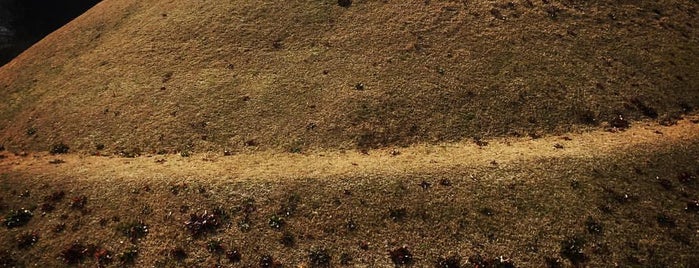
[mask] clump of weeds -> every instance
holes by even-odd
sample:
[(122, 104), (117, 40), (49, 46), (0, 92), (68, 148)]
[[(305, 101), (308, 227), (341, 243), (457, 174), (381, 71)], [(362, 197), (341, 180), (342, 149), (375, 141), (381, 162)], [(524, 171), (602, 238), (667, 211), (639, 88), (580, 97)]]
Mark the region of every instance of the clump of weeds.
[(406, 209), (401, 207), (402, 208), (393, 208), (389, 209), (389, 218), (395, 222), (402, 221), (407, 215), (407, 211)]
[(68, 146), (61, 142), (62, 143), (58, 143), (51, 146), (49, 152), (52, 154), (66, 154), (68, 153), (70, 148)]
[(223, 254), (224, 250), (224, 248), (220, 240), (211, 240), (207, 242), (207, 251), (209, 251), (211, 253), (218, 255)]
[(586, 242), (583, 238), (578, 236), (573, 236), (575, 237), (570, 237), (565, 240), (561, 243), (560, 255), (567, 259), (576, 267), (588, 261), (588, 257), (584, 252), (584, 247)]
[(134, 265), (137, 257), (138, 257), (139, 253), (138, 249), (136, 247), (132, 247), (119, 254), (119, 261), (124, 265)]
[(72, 265), (80, 263), (89, 255), (88, 252), (89, 251), (88, 247), (78, 242), (74, 242), (66, 247), (61, 251), (59, 256), (63, 261), (63, 262), (67, 264)]
[(282, 244), (287, 247), (292, 247), (295, 245), (296, 241), (295, 237), (292, 233), (288, 232), (285, 232), (282, 236), (280, 240), (281, 244)]
[(309, 258), (310, 267), (330, 267), (331, 260), (331, 256), (330, 255), (326, 249), (320, 248), (322, 249), (312, 249), (308, 256)]
[(80, 210), (84, 209), (87, 203), (87, 197), (84, 195), (80, 195), (82, 196), (78, 196), (71, 198), (70, 208)]
[(413, 256), (412, 254), (406, 246), (403, 246), (389, 251), (389, 255), (393, 263), (397, 266), (408, 266), (413, 264)]
[(226, 252), (226, 257), (230, 263), (237, 263), (241, 261), (242, 257), (240, 252), (238, 249), (234, 249)]
[(270, 217), (268, 224), (271, 228), (279, 230), (280, 229), (286, 224), (285, 219), (277, 215), (274, 215)]
[(435, 265), (436, 268), (461, 268), (461, 257), (454, 255), (444, 258), (446, 257), (439, 257), (436, 262)]
[(97, 247), (91, 250), (94, 253), (92, 254), (95, 259), (96, 262), (98, 267), (104, 267), (112, 263), (113, 257), (111, 251), (101, 247)]
[(26, 249), (31, 247), (38, 242), (39, 238), (39, 237), (38, 233), (34, 232), (26, 232), (28, 233), (24, 233), (17, 237), (16, 241), (18, 250), (19, 249)]
[(185, 226), (190, 232), (194, 237), (199, 236), (207, 233), (216, 231), (220, 227), (221, 223), (221, 215), (217, 213), (215, 214), (216, 210), (212, 212), (205, 211), (199, 214), (195, 213), (190, 215), (190, 220), (185, 222)]
[(15, 210), (11, 211), (4, 219), (3, 224), (9, 229), (20, 227), (26, 225), (30, 221), (34, 214), (29, 210), (22, 208), (23, 209)]
[(180, 262), (184, 261), (187, 257), (188, 256), (185, 250), (181, 247), (176, 247), (172, 249), (171, 249), (169, 253), (170, 257), (171, 257), (178, 262)]
[(279, 262), (274, 260), (274, 259), (271, 255), (267, 254), (266, 254), (262, 256), (259, 261), (259, 266), (262, 268), (280, 268), (283, 266)]
[(136, 243), (140, 239), (146, 236), (149, 232), (149, 228), (147, 224), (140, 220), (136, 221), (120, 223), (117, 227), (117, 231), (128, 238), (129, 238), (132, 243)]

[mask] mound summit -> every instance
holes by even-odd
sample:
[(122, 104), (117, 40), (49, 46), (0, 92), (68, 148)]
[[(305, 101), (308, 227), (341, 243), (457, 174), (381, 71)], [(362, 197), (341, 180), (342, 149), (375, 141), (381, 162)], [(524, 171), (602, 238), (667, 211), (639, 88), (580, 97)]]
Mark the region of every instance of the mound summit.
[(628, 118), (662, 118), (690, 112), (699, 105), (699, 24), (696, 1), (582, 1), (572, 0), (530, 1), (354, 1), (350, 7), (339, 6), (337, 1), (263, 1), (105, 0), (67, 25), (53, 33), (0, 69), (0, 144), (11, 150), (48, 150), (53, 144), (64, 143), (74, 151), (91, 151), (97, 148), (151, 152), (266, 149), (289, 151), (368, 148), (498, 136), (557, 133), (582, 130), (600, 125), (621, 114)]

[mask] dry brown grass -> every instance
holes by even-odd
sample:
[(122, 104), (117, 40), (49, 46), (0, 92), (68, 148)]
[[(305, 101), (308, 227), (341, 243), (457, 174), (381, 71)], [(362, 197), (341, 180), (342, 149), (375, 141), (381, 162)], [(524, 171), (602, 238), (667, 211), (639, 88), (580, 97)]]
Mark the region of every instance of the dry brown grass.
[[(190, 267), (235, 266), (225, 257), (226, 250), (239, 249), (242, 267), (258, 267), (267, 254), (285, 266), (314, 267), (329, 257), (332, 266), (342, 265), (344, 255), (352, 267), (391, 267), (409, 251), (414, 267), (432, 267), (440, 258), (457, 257), (468, 267), (478, 264), (478, 255), (491, 264), (502, 256), (521, 268), (554, 265), (592, 267), (693, 267), (699, 260), (696, 256), (699, 189), (699, 126), (694, 108), (699, 106), (699, 44), (696, 0), (639, 1), (354, 1), (350, 8), (339, 7), (336, 1), (163, 1), (107, 0), (39, 43), (0, 70), (0, 146), (0, 211), (17, 228), (0, 228), (0, 266), (63, 266), (67, 258), (82, 266), (98, 266), (96, 257), (112, 256), (111, 268), (124, 266), (118, 256), (137, 248), (136, 267)], [(22, 208), (35, 214), (23, 225)], [(219, 241), (224, 253), (206, 250)], [(49, 154), (63, 151), (62, 143), (70, 147), (69, 154)]]
[[(427, 142), (457, 141), (470, 138), (579, 131), (606, 121), (620, 113), (632, 119), (643, 117), (643, 106), (653, 109), (661, 118), (699, 106), (697, 32), (696, 2), (675, 0), (646, 3), (607, 1), (584, 2), (576, 1), (515, 1), (512, 6), (503, 1), (429, 1), (357, 1), (349, 8), (339, 7), (335, 1), (231, 1), (224, 3), (180, 1), (155, 1), (107, 0), (32, 48), (0, 71), (0, 141), (13, 150), (45, 150), (54, 143), (63, 141), (74, 150), (91, 151), (100, 143), (109, 151), (168, 152), (272, 149), (280, 151), (369, 148)], [(365, 90), (354, 90), (358, 83), (365, 84)], [(244, 145), (248, 141), (255, 141), (255, 149)]]
[[(57, 255), (73, 241), (100, 246), (117, 255), (134, 247), (139, 249), (136, 266), (177, 267), (207, 267), (215, 264), (232, 265), (224, 256), (207, 251), (210, 241), (219, 241), (225, 250), (237, 248), (242, 255), (242, 266), (257, 266), (263, 255), (269, 254), (286, 266), (308, 267), (310, 253), (324, 248), (334, 265), (339, 265), (343, 254), (352, 258), (350, 265), (357, 267), (392, 267), (389, 251), (406, 245), (418, 267), (432, 267), (439, 257), (460, 256), (463, 264), (479, 255), (490, 261), (500, 256), (508, 257), (518, 267), (541, 267), (553, 259), (570, 266), (562, 247), (572, 239), (581, 245), (582, 266), (596, 267), (609, 265), (689, 267), (697, 261), (693, 248), (699, 240), (696, 235), (697, 213), (684, 209), (699, 193), (697, 146), (698, 124), (684, 120), (669, 128), (643, 121), (623, 133), (595, 132), (537, 139), (493, 139), (484, 148), (468, 143), (409, 146), (393, 156), (389, 150), (371, 150), (366, 154), (355, 152), (319, 152), (304, 155), (291, 153), (265, 152), (227, 156), (212, 153), (196, 154), (189, 157), (153, 155), (131, 158), (78, 155), (50, 155), (42, 153), (20, 156), (8, 155), (0, 164), (3, 214), (24, 207), (36, 213), (26, 226), (1, 230), (6, 242), (0, 251), (11, 252), (6, 256), (24, 264), (63, 265)], [(192, 214), (210, 213), (216, 209), (226, 212), (219, 227), (195, 236), (185, 227)], [(125, 226), (139, 221), (148, 225), (148, 235), (133, 241), (122, 234)], [(40, 241), (33, 247), (17, 250), (15, 238), (31, 230), (40, 234)], [(40, 211), (48, 195), (65, 190), (66, 198), (53, 203), (56, 209), (43, 215)], [(88, 201), (83, 209), (71, 208), (71, 198), (86, 196)], [(283, 217), (285, 223), (279, 231), (268, 226), (274, 215)], [(179, 247), (188, 255), (183, 261), (175, 260), (170, 251)], [(63, 233), (52, 233), (56, 224), (66, 224)], [(89, 256), (80, 264), (91, 267), (96, 262)], [(281, 241), (285, 235), (293, 237), (293, 243)], [(66, 162), (61, 164), (47, 163), (57, 158)], [(245, 209), (252, 199), (255, 209)], [(116, 258), (111, 265), (121, 266)]]

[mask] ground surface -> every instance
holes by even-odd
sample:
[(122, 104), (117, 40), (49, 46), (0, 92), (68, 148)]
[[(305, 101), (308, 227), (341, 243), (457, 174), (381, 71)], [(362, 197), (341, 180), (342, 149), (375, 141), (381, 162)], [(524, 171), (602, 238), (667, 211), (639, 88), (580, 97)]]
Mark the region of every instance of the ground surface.
[(340, 7), (335, 0), (311, 1), (167, 1), (111, 0), (102, 2), (66, 26), (59, 29), (0, 70), (0, 142), (10, 151), (45, 151), (61, 141), (75, 151), (103, 150), (131, 154), (163, 152), (250, 151), (258, 150), (297, 151), (368, 148), (480, 138), (579, 131), (607, 122), (621, 114), (629, 119), (649, 118), (658, 119), (672, 118), (699, 107), (699, 18), (697, 1), (682, 0), (646, 1), (414, 1), (356, 1), (349, 7)]
[(351, 1), (266, 1), (106, 0), (48, 37), (0, 69), (0, 210), (4, 226), (0, 231), (0, 266), (216, 267), (332, 266), (387, 267), (396, 265), (464, 267), (696, 267), (699, 223), (699, 117), (699, 39), (698, 2), (685, 0), (645, 1)]
[[(692, 117), (673, 126), (661, 126), (651, 122), (638, 122), (630, 129), (614, 133), (601, 130), (563, 136), (488, 140), (488, 144), (450, 143), (380, 150), (301, 154), (266, 152), (225, 156), (220, 153), (195, 154), (185, 158), (179, 155), (151, 155), (138, 157), (32, 154), (25, 156), (6, 155), (0, 163), (3, 214), (26, 207), (34, 214), (25, 226), (2, 229), (4, 262), (11, 259), (20, 264), (60, 266), (66, 263), (65, 251), (75, 242), (85, 246), (85, 257), (68, 257), (86, 267), (98, 263), (94, 254), (104, 248), (112, 258), (107, 266), (122, 266), (127, 252), (138, 249), (135, 265), (161, 267), (258, 266), (266, 254), (287, 267), (305, 267), (324, 262), (326, 254), (332, 266), (387, 267), (395, 265), (390, 252), (405, 246), (412, 256), (414, 267), (434, 267), (441, 257), (457, 257), (465, 267), (475, 267), (480, 256), (483, 262), (496, 263), (501, 258), (517, 267), (567, 266), (602, 267), (616, 266), (667, 267), (693, 267), (697, 262), (696, 246), (699, 241), (699, 216), (697, 202), (699, 191), (699, 125)], [(217, 224), (196, 233), (186, 221), (207, 212)], [(22, 247), (17, 239), (33, 233), (39, 237), (35, 245)], [(236, 249), (241, 253), (241, 263), (229, 261), (226, 252)], [(141, 223), (148, 226), (142, 236), (123, 231), (138, 228)], [(187, 257), (179, 259), (176, 249), (181, 249)], [(80, 205), (80, 196), (87, 197), (84, 206)], [(58, 192), (65, 192), (64, 198), (56, 198)], [(223, 250), (214, 249), (219, 242)]]

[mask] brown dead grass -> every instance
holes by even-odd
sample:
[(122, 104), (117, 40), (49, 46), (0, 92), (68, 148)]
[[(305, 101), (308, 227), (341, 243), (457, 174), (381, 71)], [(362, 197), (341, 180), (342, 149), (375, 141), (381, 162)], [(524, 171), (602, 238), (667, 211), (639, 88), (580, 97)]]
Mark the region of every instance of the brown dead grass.
[[(480, 255), (491, 261), (503, 255), (520, 267), (541, 267), (554, 260), (570, 266), (564, 241), (577, 241), (586, 267), (690, 267), (696, 263), (697, 214), (684, 208), (699, 198), (699, 151), (696, 109), (699, 105), (697, 2), (685, 0), (641, 1), (357, 1), (349, 8), (338, 7), (335, 1), (163, 1), (107, 0), (42, 41), (0, 70), (0, 144), (7, 148), (0, 160), (0, 210), (5, 220), (11, 211), (26, 207), (35, 213), (26, 226), (0, 230), (0, 264), (55, 267), (64, 265), (58, 254), (74, 241), (101, 246), (117, 256), (131, 247), (139, 248), (136, 267), (207, 267), (233, 264), (205, 249), (210, 239), (220, 240), (226, 249), (238, 248), (242, 254), (241, 267), (255, 267), (266, 253), (286, 266), (310, 267), (309, 254), (315, 249), (326, 249), (336, 267), (343, 252), (351, 256), (350, 267), (391, 267), (389, 252), (404, 245), (413, 253), (416, 267), (431, 267), (439, 257), (460, 256), (463, 260)], [(195, 238), (184, 226), (192, 214), (216, 210), (225, 211), (220, 228)], [(125, 224), (141, 220), (150, 226), (147, 236), (133, 241), (119, 232)], [(631, 129), (609, 133), (607, 121), (621, 114), (631, 120)], [(40, 213), (45, 197), (61, 190), (67, 194), (64, 200), (54, 201), (55, 211)], [(17, 237), (32, 230), (40, 235), (33, 247), (17, 249)], [(71, 148), (69, 155), (48, 155), (45, 150), (61, 141)], [(287, 223), (279, 231), (268, 227), (271, 217), (281, 215)], [(88, 197), (84, 209), (71, 208), (71, 198)], [(169, 253), (179, 246), (188, 256), (177, 262)], [(295, 236), (295, 245), (285, 246), (280, 240), (285, 233)], [(94, 256), (88, 256), (77, 266), (95, 266)], [(291, 200), (298, 200), (291, 215), (283, 216)], [(602, 225), (599, 235), (589, 231), (590, 222)], [(244, 207), (253, 198), (256, 209), (246, 213)], [(66, 224), (63, 233), (52, 232), (57, 224)], [(683, 117), (675, 126), (660, 126), (657, 122), (670, 123)], [(346, 227), (350, 220), (358, 227), (353, 231)], [(109, 266), (121, 267), (116, 258)]]
[[(404, 245), (414, 254), (416, 267), (430, 267), (441, 256), (457, 255), (465, 259), (481, 254), (486, 260), (502, 256), (511, 259), (517, 267), (542, 267), (551, 258), (569, 266), (561, 251), (563, 241), (575, 238), (584, 241), (581, 249), (586, 258), (583, 266), (595, 267), (616, 264), (623, 266), (688, 266), (697, 261), (693, 248), (699, 240), (696, 235), (696, 213), (684, 212), (685, 204), (699, 195), (697, 145), (698, 125), (689, 118), (669, 128), (650, 122), (639, 122), (626, 131), (614, 133), (600, 131), (535, 139), (492, 139), (487, 146), (479, 147), (471, 143), (450, 143), (438, 145), (415, 145), (399, 149), (401, 154), (392, 156), (389, 150), (370, 150), (367, 155), (355, 151), (300, 154), (265, 152), (227, 156), (210, 153), (190, 156), (160, 155), (125, 158), (106, 156), (32, 154), (24, 157), (10, 155), (0, 162), (3, 213), (22, 207), (33, 209), (36, 214), (26, 227), (2, 230), (8, 256), (25, 264), (61, 266), (57, 254), (72, 241), (99, 245), (117, 254), (135, 246), (140, 252), (136, 265), (163, 267), (207, 267), (216, 264), (233, 265), (226, 260), (206, 250), (208, 241), (219, 240), (226, 249), (238, 248), (243, 256), (242, 266), (257, 266), (262, 255), (269, 254), (285, 265), (305, 267), (310, 263), (308, 255), (314, 249), (325, 248), (330, 253), (332, 265), (339, 265), (343, 252), (352, 257), (351, 267), (392, 267), (388, 251)], [(194, 238), (184, 227), (191, 214), (216, 209), (225, 211), (228, 217), (217, 231)], [(141, 219), (149, 226), (149, 234), (134, 243), (118, 233), (119, 225)], [(29, 229), (41, 233), (41, 240), (33, 247), (22, 250), (14, 249), (14, 238)], [(66, 191), (66, 199), (57, 203), (55, 211), (41, 215), (37, 207), (44, 202), (43, 197), (60, 190)], [(285, 210), (293, 199), (298, 200), (291, 216), (284, 216), (286, 224), (279, 232), (267, 226), (269, 219)], [(81, 195), (89, 197), (85, 211), (69, 208), (70, 198)], [(181, 246), (189, 256), (182, 262), (175, 261), (167, 252)], [(586, 222), (591, 220), (603, 226), (602, 234), (589, 233)], [(247, 216), (240, 210), (251, 197), (257, 209)], [(295, 236), (295, 244), (289, 248), (280, 242), (285, 232)], [(662, 226), (657, 219), (661, 214), (674, 221), (674, 227)], [(680, 182), (679, 177), (686, 172), (695, 176), (694, 182)], [(60, 222), (68, 227), (62, 234), (50, 230)], [(406, 212), (400, 220), (392, 220), (390, 210)], [(669, 180), (670, 189), (663, 189), (660, 179)], [(350, 220), (358, 227), (354, 232), (346, 228)], [(95, 263), (89, 256), (81, 265), (90, 266)], [(248, 221), (250, 229), (243, 231), (238, 225)], [(66, 162), (58, 165), (47, 162), (58, 158)], [(31, 194), (26, 197), (17, 197), (26, 190)], [(420, 186), (424, 182), (431, 184), (427, 190)], [(553, 148), (556, 143), (563, 145), (563, 149)], [(121, 266), (117, 260), (110, 266)]]
[[(100, 143), (109, 151), (171, 152), (272, 149), (278, 151), (297, 151), (366, 148), (468, 140), (474, 137), (496, 137), (586, 130), (621, 113), (633, 120), (645, 116), (638, 103), (653, 109), (661, 117), (686, 112), (687, 108), (699, 107), (698, 76), (697, 2), (677, 0), (648, 3), (605, 1), (551, 1), (547, 4), (531, 1), (473, 1), (466, 3), (451, 1), (357, 1), (349, 8), (338, 7), (335, 1), (235, 1), (214, 4), (209, 2), (112, 0), (104, 2), (50, 36), (0, 70), (0, 141), (11, 150), (43, 151), (56, 142), (64, 142), (74, 150), (91, 151)], [(358, 83), (365, 84), (365, 91), (354, 90)], [(255, 140), (256, 149), (244, 144)]]

